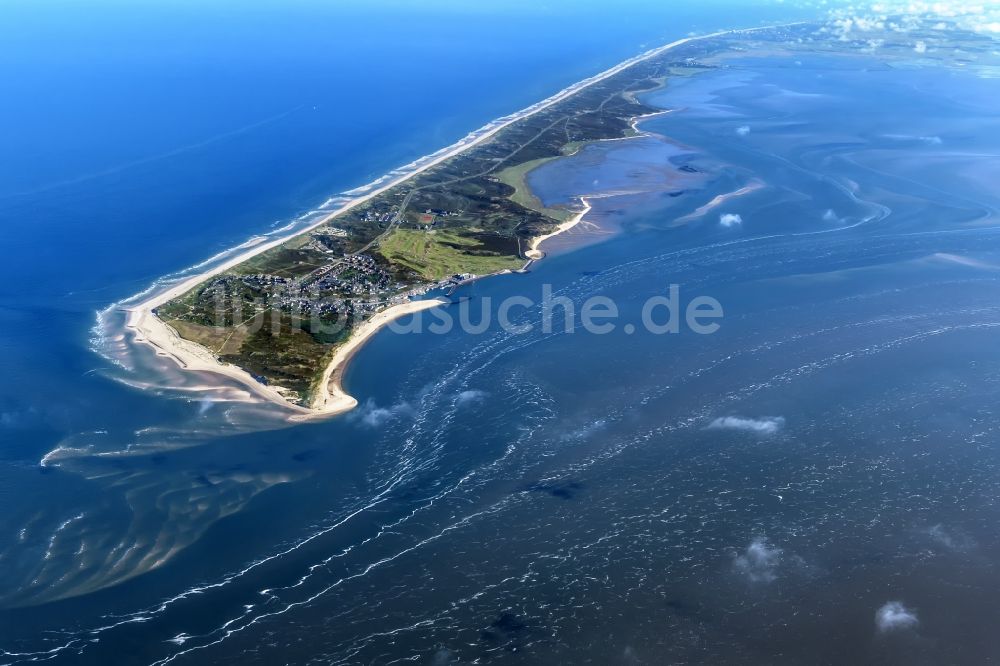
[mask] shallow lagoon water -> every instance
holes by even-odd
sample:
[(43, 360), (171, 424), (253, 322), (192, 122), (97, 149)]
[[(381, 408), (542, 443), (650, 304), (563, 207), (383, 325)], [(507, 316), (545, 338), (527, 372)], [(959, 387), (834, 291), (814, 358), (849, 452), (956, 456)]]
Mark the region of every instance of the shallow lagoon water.
[[(203, 441), (171, 432), (178, 445), (158, 456), (68, 457), (45, 473), (86, 492), (85, 478), (128, 481), (134, 506), (151, 507), (152, 528), (135, 530), (148, 544), (164, 511), (192, 512), (177, 523), (207, 529), (162, 567), (110, 589), (6, 616), (10, 637), (27, 652), (68, 647), (55, 656), (78, 663), (103, 663), (127, 644), (137, 663), (324, 661), (330, 663), (383, 663), (407, 657), (440, 664), (498, 657), (525, 663), (682, 661), (804, 663), (836, 649), (846, 663), (980, 663), (997, 649), (993, 635), (997, 466), (994, 423), (1000, 365), (994, 342), (999, 326), (994, 193), (966, 170), (929, 167), (967, 159), (974, 146), (983, 174), (996, 168), (991, 83), (968, 73), (917, 70), (889, 72), (831, 58), (787, 68), (773, 59), (745, 59), (732, 70), (685, 80), (650, 98), (658, 105), (685, 110), (645, 122), (643, 127), (684, 147), (706, 174), (683, 197), (674, 197), (672, 152), (653, 137), (601, 147), (608, 155), (574, 163), (586, 192), (550, 189), (554, 201), (640, 181), (644, 188), (618, 207), (620, 232), (609, 240), (535, 264), (531, 273), (481, 281), (464, 289), (476, 304), (521, 293), (539, 299), (544, 283), (578, 302), (597, 293), (615, 298), (624, 321), (637, 322), (643, 300), (679, 283), (685, 298), (711, 294), (727, 309), (723, 328), (711, 337), (545, 332), (380, 336), (360, 353), (345, 382), (367, 401), (354, 415), (331, 423)], [(896, 599), (916, 612), (916, 631), (879, 635), (873, 622), (877, 608)], [(106, 436), (128, 445), (131, 431), (156, 421), (138, 399), (117, 430), (74, 437), (78, 448)], [(188, 425), (194, 411), (217, 429), (233, 404), (164, 401)], [(917, 104), (929, 113), (882, 128), (870, 121), (888, 109)], [(761, 187), (679, 224), (680, 219), (757, 180)], [(79, 520), (63, 527), (71, 551), (89, 542)], [(842, 113), (851, 100), (869, 100), (865, 115)], [(741, 224), (722, 226), (723, 214), (740, 215)], [(538, 310), (528, 310), (522, 320), (538, 324)], [(44, 627), (63, 632), (37, 640)]]

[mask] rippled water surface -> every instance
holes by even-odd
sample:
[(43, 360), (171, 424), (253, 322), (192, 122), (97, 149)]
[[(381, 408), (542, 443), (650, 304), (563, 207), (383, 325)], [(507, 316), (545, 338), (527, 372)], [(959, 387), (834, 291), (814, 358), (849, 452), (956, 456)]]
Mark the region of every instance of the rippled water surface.
[[(191, 400), (123, 398), (115, 427), (70, 435), (21, 462), (41, 483), (3, 486), (14, 531), (0, 556), (7, 609), (3, 614), (5, 662), (108, 663), (127, 648), (134, 663), (463, 663), (503, 658), (514, 663), (810, 663), (835, 652), (842, 663), (981, 663), (1000, 648), (995, 637), (998, 463), (995, 406), (1000, 395), (1000, 254), (997, 241), (997, 84), (970, 71), (887, 68), (874, 59), (741, 57), (718, 71), (676, 81), (647, 100), (673, 112), (644, 122), (647, 137), (592, 146), (534, 173), (532, 183), (547, 203), (597, 195), (590, 222), (569, 233), (588, 243), (572, 252), (558, 251), (527, 273), (476, 282), (459, 293), (478, 305), (521, 293), (539, 301), (544, 284), (575, 303), (600, 294), (617, 302), (621, 322), (639, 323), (643, 302), (678, 283), (683, 301), (706, 294), (723, 303), (726, 315), (716, 335), (628, 333), (622, 325), (606, 336), (542, 325), (538, 307), (516, 311), (528, 333), (380, 335), (360, 353), (345, 380), (365, 402), (354, 414), (328, 423), (281, 429), (268, 411), (244, 402), (240, 391), (197, 393), (201, 378), (189, 378)], [(920, 619), (912, 631), (878, 633), (875, 610), (896, 600)], [(60, 316), (20, 309), (0, 312), (21, 327), (43, 326)], [(85, 373), (90, 365), (67, 352), (65, 362)], [(92, 374), (73, 389), (86, 402)], [(45, 490), (56, 477), (62, 492)]]

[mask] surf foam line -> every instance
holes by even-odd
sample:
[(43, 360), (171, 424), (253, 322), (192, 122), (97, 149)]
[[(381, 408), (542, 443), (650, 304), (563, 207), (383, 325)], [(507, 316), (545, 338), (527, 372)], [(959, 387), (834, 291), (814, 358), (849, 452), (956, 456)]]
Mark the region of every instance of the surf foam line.
[[(437, 459), (426, 460), (422, 462), (409, 459), (383, 485), (374, 496), (330, 524), (299, 540), (280, 551), (259, 559), (213, 583), (201, 583), (144, 610), (117, 616), (104, 616), (105, 624), (88, 630), (60, 632), (68, 639), (64, 644), (48, 650), (32, 652), (20, 652), (0, 651), (1, 656), (15, 659), (2, 665), (7, 666), (25, 661), (32, 662), (49, 660), (64, 652), (73, 651), (80, 653), (104, 633), (125, 626), (150, 622), (176, 604), (226, 586), (251, 573), (258, 568), (292, 553), (339, 528), (358, 516), (379, 506), (403, 483), (407, 481), (417, 472), (426, 470)], [(276, 592), (301, 587), (317, 569), (371, 542), (408, 521), (422, 511), (463, 486), (482, 470), (472, 470), (456, 483), (428, 500), (428, 504), (388, 524), (381, 526), (376, 534), (325, 559), (321, 563), (310, 566), (308, 572), (296, 583), (285, 587), (261, 590), (257, 592), (277, 599)], [(204, 637), (184, 634), (169, 641), (181, 646), (190, 640)], [(239, 620), (254, 617), (250, 612), (257, 605), (250, 605), (243, 615), (227, 622), (226, 627)], [(502, 457), (487, 467), (494, 467), (512, 453), (509, 447)], [(445, 417), (447, 421), (454, 417), (454, 410)]]
[(406, 479), (406, 474), (398, 474), (375, 497), (363, 506), (355, 509), (334, 523), (314, 533), (283, 550), (257, 560), (216, 582), (200, 584), (164, 600), (156, 606), (124, 616), (106, 616), (107, 624), (88, 630), (84, 630), (71, 637), (66, 643), (47, 650), (28, 652), (12, 652), (0, 649), (0, 655), (16, 659), (2, 664), (0, 666), (9, 666), (25, 661), (31, 662), (48, 660), (65, 651), (77, 651), (81, 653), (91, 643), (97, 640), (104, 633), (128, 625), (145, 623), (151, 621), (177, 603), (226, 586), (262, 566), (294, 552), (313, 541), (332, 532), (357, 516), (380, 505), (397, 486)]
[[(181, 654), (199, 650), (222, 641), (265, 618), (281, 614), (317, 598), (345, 582), (363, 576), (371, 570), (421, 546), (417, 544), (403, 552), (384, 557), (373, 565), (369, 563), (366, 569), (326, 586), (319, 594), (314, 593), (305, 601), (291, 602), (282, 599), (278, 593), (303, 587), (319, 569), (363, 546), (376, 541), (467, 485), (476, 478), (493, 471), (513, 454), (517, 447), (513, 445), (506, 448), (499, 458), (468, 472), (447, 488), (427, 498), (425, 504), (392, 522), (379, 526), (377, 533), (308, 567), (308, 571), (295, 583), (284, 587), (259, 590), (257, 594), (273, 599), (288, 607), (261, 615), (257, 604), (248, 605), (242, 614), (229, 619), (221, 627), (201, 635), (180, 634), (167, 641), (181, 647), (189, 642), (209, 639), (213, 642), (195, 644), (176, 654), (167, 656), (157, 663), (168, 663)], [(381, 504), (392, 491), (418, 471), (424, 471), (438, 460), (434, 458), (422, 462), (409, 460), (366, 505), (357, 508), (333, 524), (309, 536), (280, 552), (253, 562), (242, 570), (229, 575), (219, 582), (199, 585), (162, 602), (157, 606), (129, 615), (104, 617), (112, 621), (104, 626), (74, 635), (68, 631), (67, 643), (51, 650), (33, 653), (3, 653), (8, 656), (20, 657), (14, 663), (21, 661), (39, 661), (54, 658), (59, 652), (74, 651), (80, 653), (105, 632), (125, 626), (150, 622), (174, 604), (223, 587), (263, 565), (291, 553), (341, 526), (356, 516)], [(450, 379), (438, 387), (439, 393), (454, 388)], [(454, 418), (458, 406), (453, 403), (452, 410), (444, 416), (447, 423)], [(521, 435), (519, 443), (529, 439), (535, 429), (530, 428)], [(424, 400), (430, 404), (438, 404), (439, 396)], [(440, 428), (434, 428), (434, 440), (440, 436)], [(451, 525), (443, 531), (441, 536), (457, 526)], [(420, 423), (413, 426), (418, 429), (427, 424)], [(434, 541), (438, 537), (432, 537), (426, 543)], [(436, 450), (440, 447), (433, 444), (432, 449)]]
[[(243, 613), (227, 620), (219, 627), (205, 634), (193, 635), (182, 633), (167, 641), (180, 647), (191, 641), (201, 641), (174, 654), (168, 655), (154, 664), (167, 664), (179, 657), (221, 643), (230, 637), (262, 621), (285, 613), (295, 608), (307, 605), (346, 582), (365, 576), (373, 570), (417, 549), (466, 524), (478, 516), (498, 511), (509, 498), (502, 501), (500, 506), (495, 505), (446, 527), (438, 534), (396, 553), (382, 557), (368, 564), (359, 571), (321, 587), (320, 592), (311, 592), (307, 598), (297, 601), (283, 600), (278, 593), (301, 588), (319, 571), (327, 565), (361, 547), (378, 540), (465, 486), (476, 477), (495, 469), (511, 456), (516, 446), (507, 448), (498, 458), (461, 476), (456, 482), (438, 493), (426, 498), (426, 503), (392, 522), (380, 526), (375, 534), (308, 567), (308, 571), (294, 583), (283, 587), (259, 590), (258, 594), (282, 604), (281, 608), (261, 613), (255, 604), (246, 605)], [(336, 524), (306, 539), (283, 553), (289, 553), (343, 524), (351, 518), (380, 504), (385, 496), (415, 471), (419, 471), (436, 462), (435, 458), (412, 466), (407, 464), (395, 480), (379, 494), (378, 499), (355, 511)], [(194, 589), (176, 599), (201, 593), (222, 586), (217, 584)], [(530, 429), (521, 436), (522, 441), (528, 439), (535, 431)], [(241, 573), (245, 573), (274, 557), (256, 563)], [(446, 418), (452, 419), (457, 408), (455, 404)]]
[[(827, 364), (831, 364), (848, 360), (858, 353), (865, 354), (873, 354), (900, 344), (916, 341), (932, 336), (939, 335), (953, 331), (981, 328), (993, 328), (1000, 326), (1000, 322), (984, 322), (970, 325), (946, 327), (936, 327), (930, 330), (892, 339), (884, 343), (869, 346), (843, 353), (834, 355), (821, 361)], [(216, 631), (224, 631), (225, 635), (219, 636), (210, 643), (199, 646), (192, 646), (188, 651), (194, 651), (223, 642), (230, 635), (241, 631), (259, 621), (258, 617), (251, 619), (248, 625), (235, 625), (241, 618), (235, 618)], [(693, 413), (690, 417), (680, 420), (671, 428), (676, 429), (689, 428), (697, 425), (705, 420), (715, 411), (715, 405), (709, 405)], [(279, 615), (293, 608), (310, 603), (325, 592), (321, 592), (303, 601), (291, 602), (285, 609), (274, 611), (260, 618), (266, 618)], [(800, 375), (799, 370), (815, 371), (811, 364), (777, 375), (776, 379), (791, 381)], [(374, 563), (371, 567), (376, 567), (389, 562), (407, 552), (406, 551)], [(850, 326), (869, 325), (882, 322), (886, 320), (881, 318), (868, 322), (864, 322), (848, 325)], [(743, 391), (759, 391), (760, 387), (751, 385)], [(351, 578), (349, 577), (336, 582), (326, 589), (330, 589)], [(175, 657), (170, 657), (158, 663), (170, 663)], [(717, 364), (730, 361), (731, 357), (724, 357)], [(729, 395), (726, 400), (735, 401), (736, 397)], [(432, 541), (442, 535), (437, 535), (430, 538), (427, 542)], [(622, 448), (616, 448), (613, 455), (621, 452)], [(835, 327), (827, 330), (839, 330), (845, 327)], [(636, 438), (637, 441), (647, 439), (644, 437)], [(675, 251), (674, 255), (684, 254)], [(768, 347), (761, 345), (761, 350)], [(286, 589), (300, 585), (299, 583)], [(592, 464), (593, 460), (585, 462)], [(698, 370), (699, 374), (705, 370)], [(213, 636), (208, 634), (202, 637)], [(992, 308), (983, 310), (996, 310)], [(698, 248), (699, 251), (706, 248)], [(422, 544), (418, 544), (414, 547), (418, 547)], [(825, 367), (821, 365), (818, 369)], [(735, 243), (726, 243), (730, 245)]]
[[(504, 507), (494, 505), (447, 526), (438, 533), (397, 553), (389, 555), (371, 563), (363, 570), (335, 581), (302, 600), (284, 603), (284, 607), (258, 615), (249, 613), (232, 618), (216, 629), (200, 636), (185, 636), (185, 641), (209, 638), (210, 642), (197, 644), (154, 662), (158, 665), (169, 664), (179, 657), (223, 642), (230, 637), (264, 620), (281, 615), (293, 609), (310, 604), (344, 583), (363, 576), (380, 567), (441, 538), (481, 516), (493, 513)], [(848, 354), (838, 354), (822, 360), (820, 367), (804, 366), (813, 371), (832, 363), (848, 359), (859, 353), (866, 355), (876, 353), (895, 346), (954, 331), (979, 328), (994, 328), (1000, 326), (1000, 322), (982, 322), (977, 324), (937, 327), (855, 350)], [(600, 460), (615, 456), (637, 440), (644, 441), (654, 434), (689, 428), (703, 421), (712, 411), (706, 407), (701, 410), (696, 410), (692, 416), (667, 426), (654, 429), (645, 436), (637, 437), (605, 454), (570, 467), (566, 470), (576, 471), (590, 466)], [(799, 374), (794, 371), (778, 374), (775, 379), (789, 380)], [(148, 617), (120, 623), (140, 622), (153, 619)], [(200, 593), (197, 588), (186, 593), (184, 597)], [(86, 647), (79, 642), (75, 642), (74, 647), (79, 648)], [(287, 589), (300, 586), (301, 580)], [(742, 392), (752, 391), (748, 386)], [(733, 395), (727, 401), (736, 400)]]

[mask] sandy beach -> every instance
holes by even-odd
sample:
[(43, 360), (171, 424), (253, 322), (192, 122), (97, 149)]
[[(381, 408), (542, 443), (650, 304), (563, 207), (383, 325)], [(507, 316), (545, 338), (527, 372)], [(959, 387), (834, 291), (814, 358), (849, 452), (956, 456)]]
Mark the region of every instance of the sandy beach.
[[(238, 381), (259, 397), (291, 410), (293, 419), (325, 417), (348, 411), (357, 405), (357, 401), (343, 391), (339, 381), (346, 364), (357, 350), (384, 325), (401, 316), (439, 305), (444, 301), (418, 301), (395, 306), (377, 314), (354, 333), (347, 343), (338, 350), (324, 372), (321, 391), (310, 409), (293, 404), (279, 390), (262, 384), (242, 369), (219, 361), (209, 350), (183, 339), (155, 315), (155, 309), (191, 290), (199, 284), (289, 240), (327, 223), (332, 219), (437, 165), (488, 140), (502, 130), (634, 65), (690, 42), (742, 31), (722, 31), (702, 36), (684, 38), (629, 59), (599, 74), (584, 80), (522, 111), (493, 122), (453, 145), (413, 164), (411, 169), (403, 169), (398, 177), (390, 179), (305, 227), (256, 245), (205, 271), (155, 294), (138, 304), (125, 307), (127, 315), (126, 328), (133, 333), (135, 342), (152, 346), (158, 354), (172, 359), (183, 369), (216, 373)], [(539, 247), (544, 241), (577, 225), (591, 208), (583, 196), (585, 209), (550, 233), (533, 239), (525, 256), (534, 261), (545, 257)]]
[(156, 317), (151, 308), (135, 308), (128, 311), (126, 322), (126, 328), (133, 333), (135, 342), (153, 347), (157, 354), (171, 359), (184, 370), (211, 372), (238, 381), (259, 397), (284, 406), (300, 415), (307, 415), (312, 411), (289, 402), (278, 390), (261, 383), (244, 370), (233, 365), (220, 362), (208, 349), (180, 337), (175, 330)]
[[(350, 360), (370, 338), (391, 322), (402, 317), (435, 307), (446, 305), (451, 301), (442, 298), (438, 298), (396, 305), (378, 313), (353, 332), (348, 342), (338, 348), (324, 371), (317, 394), (312, 403), (311, 415), (331, 416), (349, 411), (358, 405), (357, 400), (345, 392), (342, 385), (343, 374)], [(293, 420), (301, 420), (303, 416), (297, 415)]]
[(586, 215), (592, 208), (586, 196), (581, 196), (580, 200), (585, 208), (581, 211), (549, 233), (532, 239), (529, 245), (529, 249), (524, 253), (527, 258), (533, 261), (537, 261), (545, 257), (544, 253), (539, 249), (541, 244), (546, 240), (563, 233), (578, 225)]
[(357, 406), (357, 400), (344, 391), (341, 382), (346, 365), (357, 351), (374, 335), (385, 326), (395, 320), (420, 311), (448, 304), (448, 300), (440, 298), (399, 304), (378, 313), (353, 332), (348, 341), (337, 350), (325, 369), (318, 393), (310, 409), (290, 402), (281, 390), (261, 383), (244, 370), (236, 366), (219, 361), (208, 349), (180, 337), (175, 330), (147, 310), (135, 309), (129, 312), (126, 327), (134, 333), (136, 342), (152, 346), (160, 356), (168, 357), (185, 370), (210, 372), (238, 381), (258, 397), (272, 402), (292, 411), (291, 420), (299, 421), (327, 417), (346, 412)]

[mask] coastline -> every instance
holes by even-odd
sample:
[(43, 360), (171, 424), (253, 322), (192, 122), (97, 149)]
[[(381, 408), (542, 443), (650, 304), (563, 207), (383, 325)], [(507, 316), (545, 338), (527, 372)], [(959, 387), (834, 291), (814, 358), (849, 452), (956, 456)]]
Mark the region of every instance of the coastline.
[(450, 303), (447, 299), (438, 298), (399, 304), (379, 312), (353, 332), (348, 341), (336, 349), (322, 376), (318, 395), (309, 408), (292, 403), (279, 391), (258, 381), (248, 372), (236, 366), (218, 360), (208, 349), (180, 337), (176, 331), (148, 310), (135, 309), (129, 312), (125, 327), (133, 332), (135, 341), (153, 347), (157, 355), (169, 358), (185, 370), (215, 373), (237, 381), (259, 397), (295, 412), (289, 420), (300, 421), (329, 417), (349, 411), (358, 405), (357, 400), (344, 391), (341, 382), (346, 365), (368, 340), (385, 326), (404, 316)]
[(524, 254), (530, 261), (529, 263), (543, 259), (546, 255), (538, 248), (544, 241), (561, 234), (571, 229), (579, 224), (582, 220), (593, 208), (590, 204), (588, 195), (578, 197), (585, 208), (576, 214), (569, 220), (558, 225), (555, 230), (547, 234), (533, 238), (529, 244), (529, 248)]
[(178, 333), (155, 315), (151, 308), (133, 308), (128, 311), (125, 325), (126, 329), (132, 332), (134, 342), (152, 347), (158, 356), (167, 357), (179, 365), (184, 370), (210, 372), (235, 380), (243, 385), (259, 397), (285, 407), (301, 415), (308, 414), (310, 410), (296, 405), (288, 400), (278, 391), (258, 381), (246, 371), (233, 365), (221, 362), (207, 348), (181, 338)]
[(405, 316), (450, 303), (447, 299), (438, 298), (426, 300), (409, 302), (391, 307), (376, 314), (354, 331), (346, 343), (337, 348), (321, 376), (317, 395), (313, 400), (307, 416), (295, 416), (293, 420), (306, 420), (331, 416), (350, 411), (358, 405), (358, 401), (343, 389), (342, 380), (348, 364), (369, 339), (390, 323)]
[[(252, 247), (205, 271), (190, 277), (136, 304), (122, 308), (126, 313), (126, 328), (132, 332), (134, 342), (151, 346), (157, 354), (171, 359), (185, 370), (212, 372), (238, 381), (259, 397), (291, 411), (290, 420), (324, 418), (349, 411), (358, 405), (357, 400), (344, 391), (340, 381), (346, 366), (361, 346), (384, 326), (397, 318), (446, 303), (443, 299), (404, 303), (379, 312), (355, 331), (344, 345), (337, 349), (321, 376), (319, 393), (309, 408), (292, 403), (279, 390), (261, 383), (246, 371), (218, 360), (208, 349), (182, 338), (155, 314), (156, 308), (186, 293), (201, 283), (285, 242), (320, 226), (435, 166), (483, 143), (510, 125), (531, 116), (637, 64), (689, 43), (730, 34), (746, 33), (773, 27), (764, 27), (721, 31), (704, 35), (683, 38), (640, 54), (594, 76), (579, 82), (534, 105), (490, 123), (456, 143), (393, 173), (401, 173), (397, 178), (383, 177), (351, 192), (365, 192), (307, 226)], [(586, 196), (580, 196), (584, 209), (550, 233), (534, 238), (525, 254), (529, 265), (545, 256), (539, 247), (543, 242), (576, 226), (591, 209)], [(633, 121), (633, 129), (638, 131), (636, 125), (646, 116), (637, 116)]]
[[(572, 229), (578, 225), (592, 209), (590, 200), (596, 198), (605, 198), (611, 195), (605, 194), (599, 195), (591, 194), (576, 196), (583, 206), (582, 210), (574, 214), (572, 218), (558, 225), (552, 232), (533, 238), (529, 244), (529, 248), (523, 255), (529, 259), (526, 269), (530, 264), (542, 259), (546, 256), (544, 252), (540, 250), (540, 245), (545, 241)], [(636, 116), (631, 119), (630, 125), (634, 134), (629, 136), (606, 139), (596, 139), (592, 141), (585, 141), (576, 146), (573, 151), (563, 156), (563, 158), (575, 156), (588, 145), (609, 142), (626, 141), (651, 136), (650, 132), (639, 129), (639, 124), (646, 120), (669, 114), (674, 110), (664, 110)], [(525, 183), (527, 180), (527, 174), (525, 174)]]

